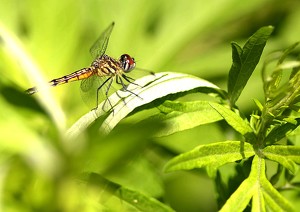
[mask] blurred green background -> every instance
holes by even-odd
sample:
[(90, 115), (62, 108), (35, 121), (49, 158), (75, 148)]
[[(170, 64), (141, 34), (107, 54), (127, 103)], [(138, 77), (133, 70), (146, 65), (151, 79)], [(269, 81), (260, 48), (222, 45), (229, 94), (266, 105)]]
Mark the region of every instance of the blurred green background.
[[(0, 162), (2, 171), (0, 175), (0, 202), (3, 208), (25, 209), (39, 209), (50, 205), (54, 208), (63, 210), (76, 209), (76, 205), (86, 206), (96, 204), (82, 199), (81, 186), (76, 177), (85, 171), (99, 172), (113, 181), (155, 197), (171, 206), (178, 211), (215, 211), (217, 207), (215, 199), (216, 195), (213, 183), (203, 171), (166, 174), (162, 173), (162, 166), (168, 159), (178, 153), (189, 150), (197, 145), (232, 138), (232, 133), (215, 124), (199, 127), (159, 139), (148, 139), (156, 128), (149, 130), (149, 124), (131, 127), (131, 118), (124, 122), (109, 138), (105, 138), (92, 128), (85, 135), (71, 142), (73, 147), (67, 146), (63, 134), (75, 121), (90, 110), (81, 99), (78, 82), (64, 85), (51, 89), (51, 93), (39, 94), (34, 97), (41, 102), (41, 107), (34, 99), (24, 96), (21, 92), (35, 85), (39, 79), (50, 80), (90, 65), (92, 58), (89, 52), (91, 46), (101, 33), (113, 20), (116, 24), (111, 36), (107, 52), (111, 56), (117, 58), (125, 52), (131, 55), (137, 60), (137, 67), (151, 70), (155, 72), (170, 71), (188, 73), (208, 80), (226, 90), (226, 78), (231, 65), (231, 51), (230, 42), (234, 40), (241, 44), (260, 27), (267, 25), (275, 25), (275, 30), (265, 49), (262, 59), (270, 52), (286, 47), (299, 40), (300, 30), (300, 2), (296, 0), (213, 0), (209, 1), (153, 0), (126, 1), (114, 0), (109, 1), (95, 0), (42, 0), (0, 0), (0, 109)], [(247, 115), (254, 107), (253, 98), (263, 99), (262, 85), (260, 77), (260, 65), (244, 90), (238, 104)], [(16, 49), (7, 44), (7, 40), (18, 45)]]

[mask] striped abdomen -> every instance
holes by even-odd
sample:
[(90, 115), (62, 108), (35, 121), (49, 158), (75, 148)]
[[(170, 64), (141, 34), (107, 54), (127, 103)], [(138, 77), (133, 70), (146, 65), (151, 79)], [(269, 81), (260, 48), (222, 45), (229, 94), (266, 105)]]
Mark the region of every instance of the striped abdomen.
[(63, 76), (63, 77), (51, 80), (49, 83), (51, 86), (55, 86), (63, 84), (74, 81), (76, 81), (88, 78), (89, 77), (94, 74), (94, 68), (90, 67), (88, 68), (84, 68), (82, 69), (65, 76)]
[[(91, 65), (90, 67), (81, 69), (68, 75), (55, 79), (51, 80), (49, 83), (50, 86), (55, 86), (63, 84), (74, 81), (82, 80), (87, 78), (95, 74), (100, 77), (104, 77), (105, 76), (109, 77), (113, 77), (117, 75), (121, 76), (124, 72), (128, 72), (132, 70), (135, 66), (135, 63), (133, 58), (126, 54), (125, 54), (123, 55), (122, 55), (119, 61), (116, 60), (106, 55), (103, 55), (95, 60)], [(25, 91), (29, 94), (33, 94), (39, 91), (36, 87), (32, 87)]]
[[(89, 77), (95, 73), (94, 70), (95, 70), (94, 67), (90, 67), (88, 68), (84, 68), (82, 69), (65, 76), (55, 79), (52, 80), (47, 83), (51, 86), (55, 86), (63, 84), (74, 81), (76, 81), (88, 78)], [(37, 87), (33, 87), (28, 89), (25, 91), (29, 94), (33, 94), (37, 92), (39, 92), (38, 91)]]

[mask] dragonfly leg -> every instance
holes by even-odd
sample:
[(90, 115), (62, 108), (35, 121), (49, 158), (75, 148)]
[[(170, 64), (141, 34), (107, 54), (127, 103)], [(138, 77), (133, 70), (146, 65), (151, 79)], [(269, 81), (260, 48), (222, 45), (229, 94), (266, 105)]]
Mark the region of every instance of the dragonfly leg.
[[(112, 82), (112, 77), (110, 77), (108, 78), (97, 88), (96, 103), (96, 108), (94, 109), (97, 109), (99, 104), (99, 92), (104, 85), (110, 80), (111, 80), (109, 83), (109, 88)], [(103, 111), (105, 109), (103, 108), (108, 98), (108, 91), (106, 91), (106, 98), (107, 98), (104, 103), (102, 107)], [(109, 100), (110, 106), (111, 104)]]
[[(114, 115), (114, 110), (112, 105), (109, 99), (108, 94), (109, 91), (113, 81), (113, 78), (112, 77), (108, 78), (110, 79), (110, 81), (105, 92), (106, 99), (102, 107), (103, 111), (104, 109), (104, 105), (105, 107), (106, 102), (108, 102), (110, 106), (113, 113)], [(107, 81), (108, 80), (104, 81), (107, 82)]]
[(122, 74), (122, 77), (128, 82), (137, 86), (141, 88), (142, 88), (144, 87), (140, 85), (133, 82), (134, 80), (135, 82), (135, 79), (125, 75), (126, 74)]
[[(121, 85), (124, 90), (136, 96), (136, 97), (140, 97), (138, 98), (142, 99), (139, 95), (135, 93), (128, 89), (127, 88), (127, 87), (124, 83), (121, 77), (117, 76), (116, 77), (116, 83)], [(125, 77), (124, 79), (127, 81), (127, 80)], [(130, 81), (127, 82), (132, 83)], [(124, 77), (123, 75), (122, 77)]]

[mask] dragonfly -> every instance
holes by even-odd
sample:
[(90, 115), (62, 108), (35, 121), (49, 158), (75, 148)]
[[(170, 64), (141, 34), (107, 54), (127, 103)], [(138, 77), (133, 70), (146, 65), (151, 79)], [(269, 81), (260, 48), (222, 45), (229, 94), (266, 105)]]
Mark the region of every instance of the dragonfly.
[[(108, 44), (111, 33), (115, 24), (113, 21), (102, 33), (90, 49), (90, 53), (94, 59), (90, 66), (83, 68), (72, 73), (52, 80), (48, 82), (48, 85), (53, 87), (75, 81), (81, 80), (81, 85), (80, 85), (82, 93), (96, 92), (96, 109), (98, 108), (99, 100), (99, 93), (104, 87), (105, 89), (104, 93), (106, 98), (103, 106), (103, 108), (107, 100), (110, 105), (111, 109), (114, 109), (109, 99), (109, 91), (113, 82), (114, 81), (122, 87), (124, 91), (131, 93), (135, 96), (139, 97), (137, 94), (127, 88), (126, 82), (139, 86), (140, 85), (133, 83), (134, 79), (126, 75), (134, 69), (136, 65), (134, 58), (127, 54), (122, 54), (118, 60), (115, 59), (105, 54)], [(26, 93), (30, 94), (30, 95), (38, 92), (38, 87), (33, 87), (26, 90)], [(102, 83), (94, 83), (99, 80)], [(95, 88), (94, 84), (99, 85)]]

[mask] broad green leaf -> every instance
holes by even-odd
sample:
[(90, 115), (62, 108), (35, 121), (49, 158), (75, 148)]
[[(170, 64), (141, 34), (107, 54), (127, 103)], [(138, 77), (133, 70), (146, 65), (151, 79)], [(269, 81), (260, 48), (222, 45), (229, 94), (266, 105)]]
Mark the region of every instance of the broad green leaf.
[(157, 136), (164, 136), (169, 135), (173, 133), (185, 130), (190, 129), (197, 126), (206, 124), (218, 121), (222, 119), (222, 116), (211, 107), (208, 101), (204, 101), (182, 102), (174, 102), (168, 101), (159, 107), (163, 113), (159, 114), (151, 118), (162, 120), (165, 126), (162, 130), (157, 133)]
[(249, 203), (251, 198), (253, 199), (252, 204), (252, 211), (265, 211), (268, 209), (272, 209), (272, 211), (293, 211), (291, 204), (278, 192), (266, 178), (265, 167), (265, 160), (256, 156), (255, 156), (252, 162), (251, 172), (249, 176), (230, 197), (220, 211), (243, 211)]
[[(99, 188), (99, 194), (101, 201), (101, 203), (112, 210), (121, 209), (119, 210), (124, 210), (128, 209), (136, 211), (154, 211), (167, 212), (174, 211), (173, 209), (155, 199), (156, 198), (149, 197), (137, 191), (132, 190), (124, 187), (116, 183), (110, 181), (95, 173), (91, 173), (89, 179), (89, 187)], [(112, 199), (114, 198), (119, 198), (116, 200)]]
[[(87, 161), (84, 164), (84, 170), (87, 172), (91, 172), (95, 170), (100, 173), (105, 173), (117, 169), (120, 171), (126, 167), (129, 169), (136, 169), (131, 173), (139, 173), (139, 166), (143, 167), (140, 172), (145, 174), (148, 171), (145, 164), (142, 165), (137, 163), (138, 159), (136, 156), (140, 150), (144, 149), (151, 140), (148, 138), (153, 136), (162, 126), (159, 122), (149, 120), (134, 124), (124, 124), (120, 126), (108, 135), (102, 135), (99, 131), (98, 127), (101, 122), (97, 123), (87, 130), (85, 134), (80, 136), (84, 136), (90, 140), (83, 149), (82, 143), (77, 144), (80, 139), (71, 140), (69, 144), (68, 142), (69, 151), (76, 152), (84, 151), (81, 155), (82, 161)], [(119, 163), (125, 160), (136, 160), (130, 164), (124, 165), (118, 169)], [(139, 181), (135, 181), (135, 185), (139, 185)], [(121, 174), (125, 178), (127, 174)], [(136, 166), (134, 167), (127, 167), (129, 166)], [(78, 161), (81, 161), (79, 158)]]
[(229, 109), (225, 107), (222, 105), (215, 103), (210, 103), (211, 106), (225, 119), (227, 123), (231, 126), (238, 132), (243, 135), (247, 140), (248, 138), (247, 142), (253, 142), (255, 138), (254, 132), (247, 121), (242, 119), (241, 117)]
[[(139, 79), (134, 82), (136, 85), (132, 83), (126, 88), (139, 96), (138, 97), (128, 92), (120, 90), (113, 94), (109, 98), (111, 103), (114, 107), (114, 112), (109, 114), (104, 121), (100, 129), (104, 133), (109, 133), (116, 125), (120, 121), (136, 108), (151, 102), (156, 99), (172, 94), (189, 91), (195, 89), (206, 89), (202, 92), (211, 92), (220, 93), (224, 92), (215, 85), (205, 80), (190, 75), (168, 72), (163, 72), (153, 75), (149, 75)], [(109, 105), (103, 102), (99, 105), (97, 110), (93, 110), (83, 116), (69, 129), (67, 133), (69, 137), (76, 137), (85, 129), (99, 117), (106, 114), (103, 110), (103, 107), (109, 107)], [(138, 85), (143, 86), (141, 87), (137, 86)]]
[(273, 146), (268, 146), (263, 149), (263, 155), (267, 158), (271, 160), (275, 161), (279, 163), (288, 169), (293, 173), (296, 173), (297, 169), (298, 171), (298, 166), (294, 163), (296, 163), (300, 164), (300, 147), (293, 146), (289, 146), (271, 145)]
[(196, 168), (199, 168), (207, 166), (217, 168), (227, 163), (233, 162), (239, 160), (252, 157), (255, 153), (251, 144), (240, 141), (223, 141), (225, 142), (212, 143), (214, 144), (201, 145), (197, 147), (191, 151), (184, 153), (170, 160), (166, 165), (165, 170), (169, 172), (169, 171), (182, 170), (188, 170)]
[(150, 211), (167, 212), (174, 211), (174, 210), (155, 199), (142, 194), (136, 191), (131, 190), (126, 188), (121, 188), (119, 198), (124, 201), (125, 201), (138, 211)]
[[(232, 64), (231, 68), (229, 72), (228, 85), (227, 84), (229, 98), (231, 105), (234, 105), (235, 101), (238, 99), (239, 95), (238, 93), (236, 94), (233, 93), (235, 92), (234, 87), (238, 82), (234, 81), (238, 79), (239, 72), (241, 71), (242, 67), (242, 63), (241, 59), (243, 51), (242, 49), (237, 43), (233, 42), (231, 43), (232, 51)], [(235, 99), (233, 99), (234, 96), (232, 95), (236, 95)]]
[(243, 50), (242, 49), (237, 43), (233, 42), (231, 43), (232, 51), (232, 65), (229, 73), (228, 86), (228, 93), (230, 97), (232, 90), (231, 92), (232, 84), (233, 86), (235, 82), (232, 81), (237, 77), (239, 71), (241, 70), (242, 64), (241, 58)]
[(236, 43), (232, 43), (232, 55), (233, 63), (230, 70), (229, 74), (228, 85), (228, 92), (231, 105), (234, 105), (241, 93), (253, 72), (255, 68), (258, 63), (262, 53), (267, 41), (271, 34), (273, 30), (273, 26), (268, 26), (261, 28), (251, 36), (244, 46), (242, 50)]

